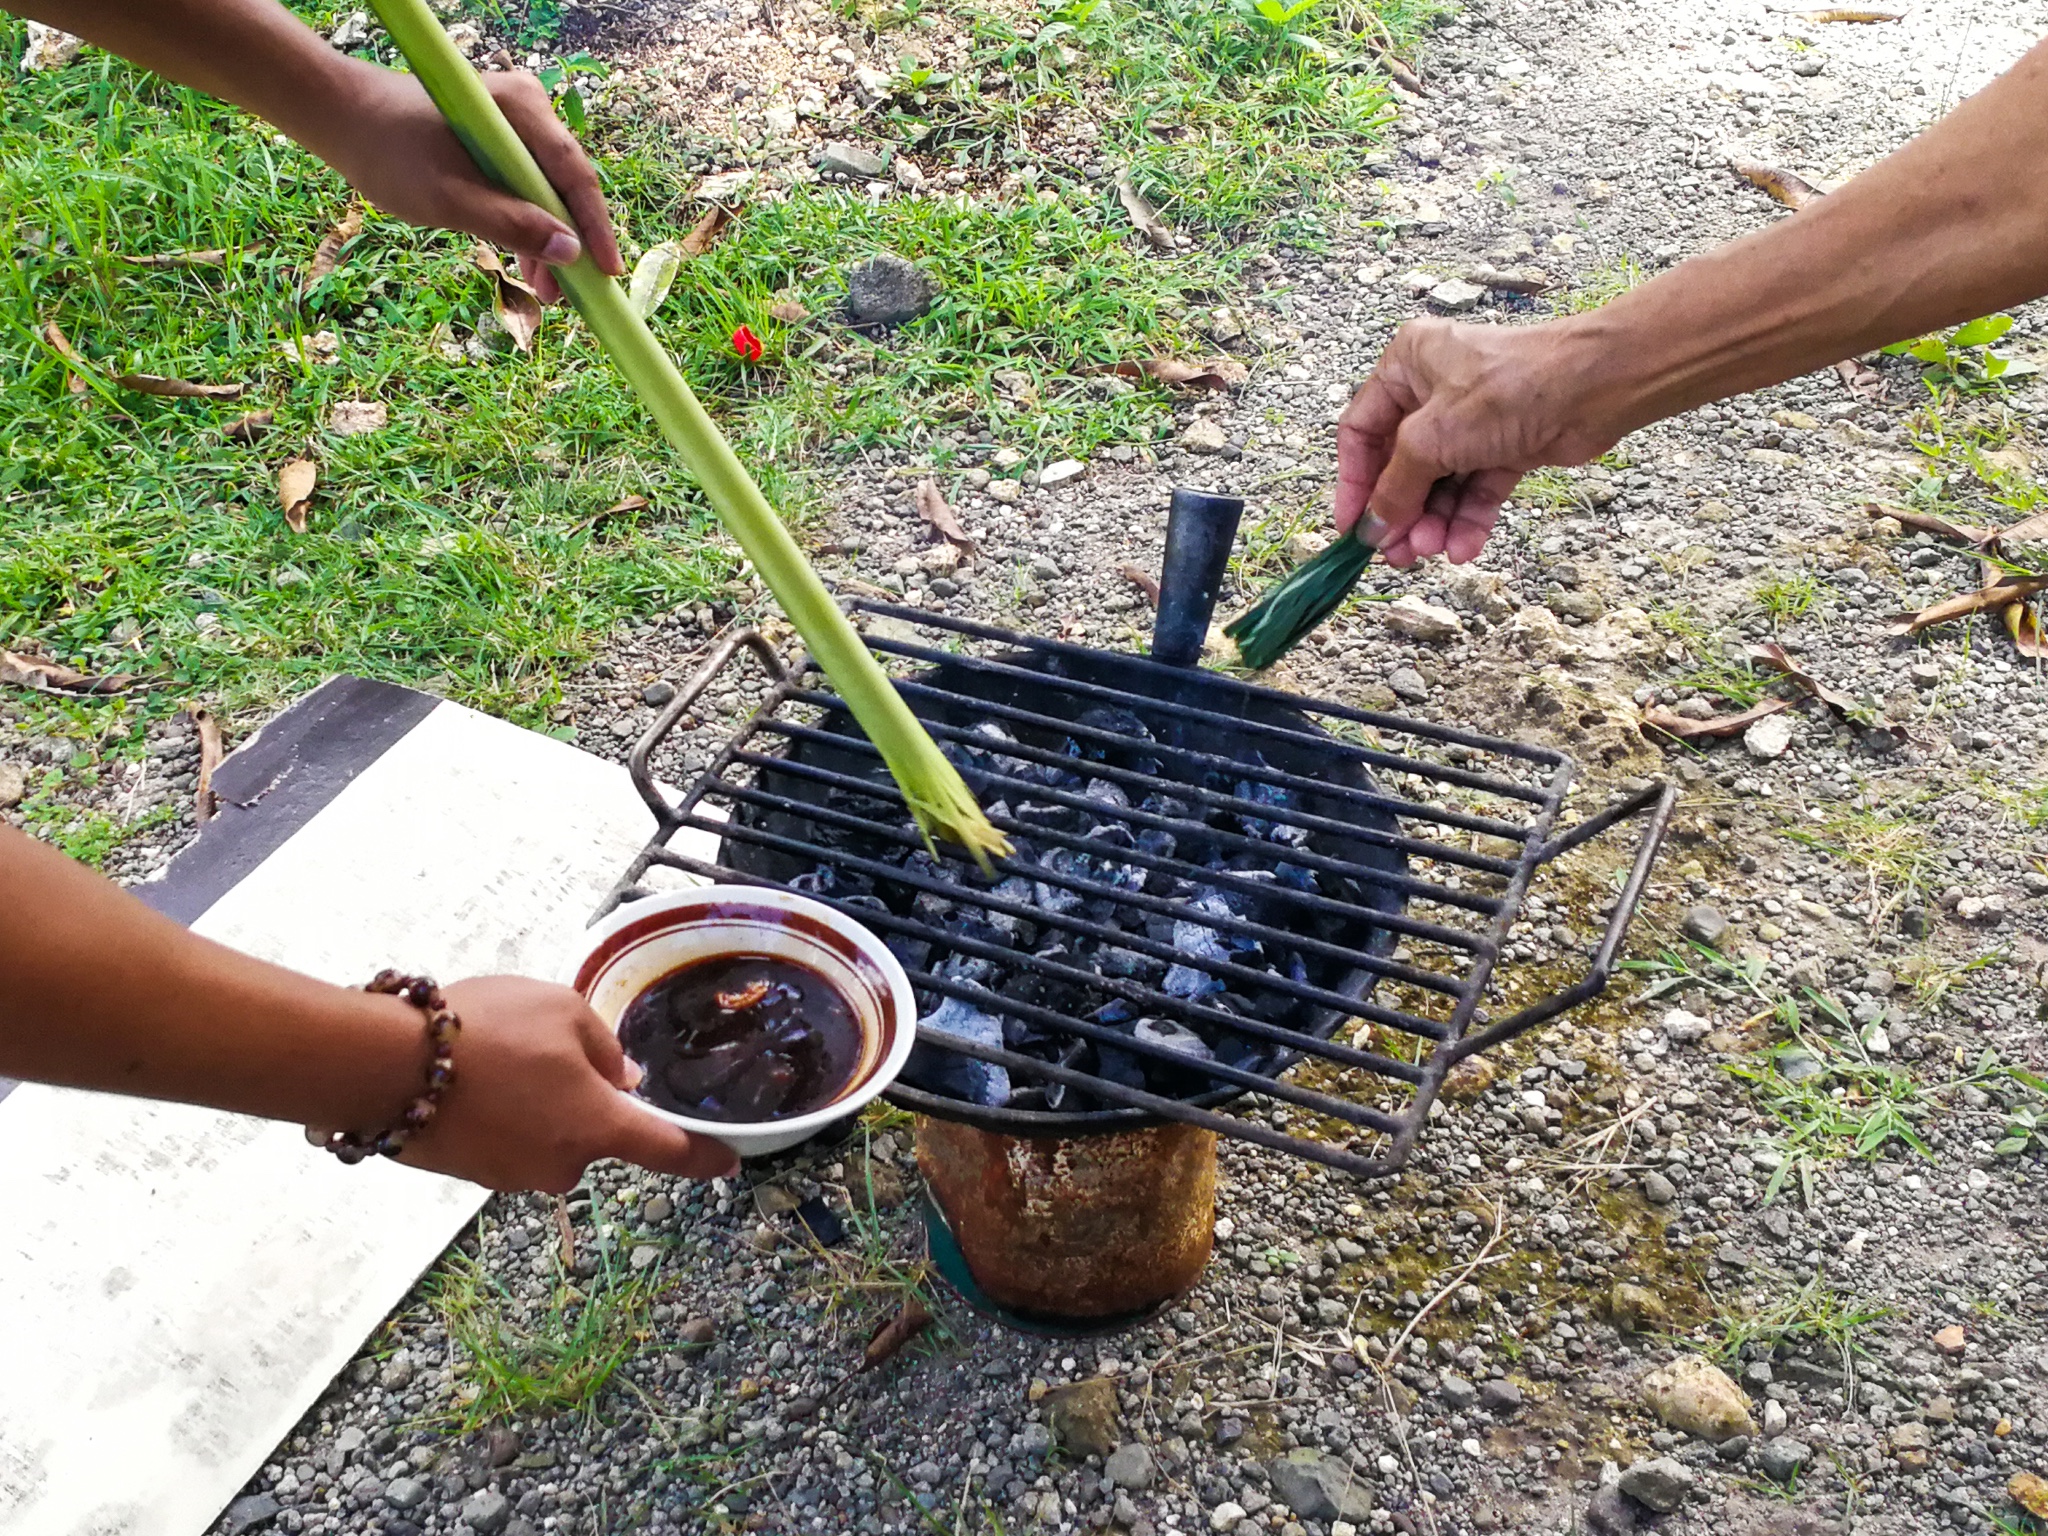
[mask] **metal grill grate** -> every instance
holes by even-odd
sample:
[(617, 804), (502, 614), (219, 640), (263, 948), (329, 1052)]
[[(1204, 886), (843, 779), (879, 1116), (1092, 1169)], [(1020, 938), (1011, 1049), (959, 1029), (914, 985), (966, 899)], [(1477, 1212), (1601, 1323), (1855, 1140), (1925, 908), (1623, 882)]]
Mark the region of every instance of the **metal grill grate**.
[[(992, 883), (946, 849), (926, 856), (878, 756), (807, 661), (789, 673), (751, 630), (724, 641), (638, 743), (629, 766), (659, 826), (603, 907), (631, 897), (657, 866), (723, 882), (781, 883), (822, 867), (895, 900), (814, 889), (914, 958), (925, 950), (990, 962), (1008, 979), (1002, 992), (955, 965), (905, 965), (921, 996), (956, 999), (1053, 1045), (1055, 1060), (921, 1029), (921, 1045), (1005, 1069), (1014, 1090), (992, 1106), (900, 1082), (890, 1096), (909, 1108), (1014, 1134), (1073, 1134), (1176, 1118), (1367, 1177), (1401, 1167), (1446, 1073), (1459, 1061), (1585, 1001), (1604, 987), (1676, 797), (1661, 784), (1626, 797), (1562, 834), (1556, 828), (1575, 765), (1559, 751), (1259, 688), (1221, 676), (880, 603), (851, 605), (914, 710), (962, 766), (993, 820), (1031, 853), (998, 863)], [(1557, 855), (1636, 815), (1646, 817), (1640, 846), (1579, 983), (1497, 1020), (1482, 1007), (1495, 963), (1534, 878)], [(658, 785), (649, 764), (707, 687), (744, 650), (767, 672), (768, 698), (677, 801)], [(1312, 1137), (1220, 1110), (1249, 1089), (1326, 1124)], [(1193, 1031), (1216, 1050), (1197, 1065), (1175, 1047), (1114, 1026), (1139, 1014)], [(718, 862), (695, 859), (669, 846), (684, 827), (722, 837)], [(1123, 975), (1075, 965), (1066, 942), (1118, 953)], [(1175, 923), (1211, 931), (1219, 954), (1190, 951)], [(1037, 930), (1046, 957), (1013, 946), (1019, 924)], [(1287, 954), (1285, 970), (1237, 959)], [(1146, 1066), (1139, 1086), (1109, 1063)]]

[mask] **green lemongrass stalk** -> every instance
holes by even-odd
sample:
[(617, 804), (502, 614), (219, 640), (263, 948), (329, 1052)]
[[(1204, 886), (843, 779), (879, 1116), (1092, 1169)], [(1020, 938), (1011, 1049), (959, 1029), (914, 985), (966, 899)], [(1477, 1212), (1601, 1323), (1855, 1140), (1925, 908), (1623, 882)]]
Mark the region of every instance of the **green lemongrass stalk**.
[(1243, 663), (1255, 671), (1270, 667), (1333, 612), (1358, 583), (1376, 551), (1356, 536), (1340, 537), (1312, 559), (1300, 565), (1266, 593), (1261, 602), (1225, 626), (1225, 635), (1236, 643)]
[[(618, 282), (601, 272), (587, 251), (572, 264), (555, 270), (561, 287), (704, 489), (708, 498), (883, 758), (924, 835), (956, 843), (986, 867), (990, 856), (1010, 851), (1006, 838), (986, 820), (967, 785), (903, 701)], [(371, 0), (372, 6), (425, 89), (482, 170), (497, 183), (575, 227), (562, 201), (469, 62), (460, 54), (424, 0)]]

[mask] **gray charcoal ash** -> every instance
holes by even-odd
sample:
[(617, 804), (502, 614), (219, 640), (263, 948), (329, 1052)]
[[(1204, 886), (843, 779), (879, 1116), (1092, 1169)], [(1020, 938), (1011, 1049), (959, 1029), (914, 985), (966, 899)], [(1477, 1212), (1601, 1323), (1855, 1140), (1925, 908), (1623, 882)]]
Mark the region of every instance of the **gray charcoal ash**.
[(1120, 822), (1104, 822), (1091, 827), (1085, 835), (1087, 841), (1106, 850), (1127, 851), (1137, 846), (1137, 840), (1128, 825)]
[(1014, 819), (1026, 825), (1041, 827), (1051, 831), (1072, 833), (1081, 831), (1087, 818), (1079, 808), (1064, 805), (1021, 802), (1014, 811)]
[(1152, 956), (1133, 950), (1117, 946), (1105, 946), (1098, 956), (1097, 967), (1103, 975), (1115, 978), (1140, 980), (1149, 982), (1156, 981), (1164, 975), (1167, 963)]
[[(1010, 1076), (1006, 1068), (948, 1051), (935, 1049), (921, 1042), (913, 1048), (902, 1074), (905, 1081), (929, 1091), (954, 1096), (975, 1104), (992, 1107), (1007, 1103), (1011, 1092)], [(1003, 1022), (962, 1000), (947, 996), (933, 1012), (919, 1019), (920, 1030), (946, 1034), (985, 1047), (1004, 1048)]]
[(1084, 792), (1085, 798), (1098, 804), (1121, 810), (1130, 808), (1129, 797), (1120, 785), (1110, 779), (1088, 779)]
[(1134, 1023), (1131, 1031), (1134, 1039), (1170, 1050), (1198, 1061), (1215, 1060), (1215, 1053), (1207, 1042), (1192, 1030), (1174, 1021), (1156, 1018), (1141, 1018)]

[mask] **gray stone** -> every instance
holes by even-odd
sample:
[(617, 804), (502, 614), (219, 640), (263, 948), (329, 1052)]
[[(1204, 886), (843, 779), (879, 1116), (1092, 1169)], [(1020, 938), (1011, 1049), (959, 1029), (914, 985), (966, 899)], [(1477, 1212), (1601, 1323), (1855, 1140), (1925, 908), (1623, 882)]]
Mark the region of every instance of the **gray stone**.
[(1204, 454), (1220, 454), (1227, 445), (1227, 438), (1222, 426), (1211, 418), (1196, 418), (1184, 431), (1179, 438), (1179, 445), (1186, 451)]
[(1694, 1473), (1672, 1457), (1660, 1457), (1634, 1463), (1621, 1474), (1619, 1485), (1622, 1492), (1658, 1513), (1668, 1513), (1678, 1508), (1694, 1485)]
[(1413, 703), (1425, 702), (1431, 696), (1427, 682), (1415, 668), (1403, 666), (1394, 670), (1387, 678), (1387, 685), (1398, 698)]
[(1339, 1458), (1301, 1447), (1266, 1464), (1274, 1496), (1303, 1519), (1363, 1521), (1370, 1517), (1373, 1507), (1372, 1490)]
[(1761, 760), (1772, 760), (1783, 756), (1791, 744), (1793, 729), (1791, 720), (1783, 713), (1768, 716), (1756, 721), (1745, 730), (1743, 738), (1744, 747), (1751, 757)]
[(1789, 1483), (1812, 1456), (1811, 1448), (1803, 1442), (1783, 1435), (1765, 1441), (1758, 1451), (1758, 1464), (1766, 1476), (1781, 1484)]
[(940, 291), (937, 281), (918, 266), (898, 256), (883, 253), (847, 271), (849, 308), (858, 322), (874, 325), (900, 324), (924, 314)]
[(487, 1488), (473, 1492), (461, 1507), (460, 1518), (481, 1536), (496, 1536), (505, 1529), (511, 1515), (511, 1506), (505, 1495), (494, 1488)]
[(1653, 1170), (1643, 1174), (1642, 1185), (1645, 1200), (1654, 1205), (1668, 1205), (1676, 1199), (1677, 1191), (1671, 1181), (1662, 1174)]
[(385, 1487), (384, 1498), (392, 1508), (402, 1511), (414, 1510), (425, 1503), (429, 1495), (428, 1485), (420, 1479), (409, 1476), (402, 1476), (392, 1480)]
[(1428, 296), (1430, 303), (1446, 312), (1459, 313), (1473, 310), (1485, 296), (1486, 288), (1460, 279), (1450, 279), (1430, 289)]
[(1117, 1488), (1143, 1492), (1152, 1485), (1155, 1470), (1151, 1451), (1143, 1444), (1132, 1442), (1118, 1447), (1104, 1462), (1104, 1473)]
[(1469, 1380), (1453, 1375), (1445, 1375), (1439, 1388), (1439, 1396), (1453, 1410), (1462, 1411), (1471, 1407), (1476, 1403), (1478, 1395), (1477, 1388)]
[(1519, 1411), (1524, 1403), (1524, 1396), (1520, 1388), (1505, 1380), (1493, 1379), (1480, 1384), (1478, 1392), (1478, 1405), (1496, 1414), (1509, 1415)]
[(1036, 477), (1036, 484), (1042, 488), (1050, 488), (1075, 479), (1086, 473), (1086, 464), (1074, 459), (1063, 459), (1047, 465), (1041, 469)]
[(1023, 1456), (1034, 1459), (1042, 1459), (1051, 1451), (1053, 1440), (1052, 1433), (1044, 1423), (1026, 1423), (1018, 1434), (1018, 1449)]
[(640, 1214), (643, 1221), (651, 1225), (660, 1225), (670, 1220), (674, 1213), (674, 1204), (669, 1196), (663, 1194), (653, 1196), (643, 1202)]
[(0, 809), (11, 809), (20, 804), (26, 796), (26, 777), (22, 769), (16, 765), (0, 763)]
[(1709, 905), (1701, 904), (1689, 909), (1681, 924), (1681, 932), (1687, 938), (1709, 946), (1717, 946), (1726, 935), (1729, 927), (1728, 920), (1719, 910)]
[(278, 1499), (268, 1493), (259, 1493), (238, 1498), (231, 1503), (225, 1513), (222, 1528), (226, 1536), (238, 1536), (259, 1526), (275, 1517), (281, 1509)]
[(411, 1382), (414, 1372), (414, 1366), (409, 1356), (402, 1352), (395, 1355), (384, 1364), (378, 1375), (378, 1384), (387, 1391), (398, 1391), (404, 1389)]
[(1591, 1497), (1584, 1513), (1584, 1527), (1598, 1536), (1633, 1536), (1642, 1528), (1637, 1506), (1624, 1497), (1616, 1485), (1602, 1485)]
[(865, 179), (875, 179), (884, 175), (887, 168), (887, 157), (867, 149), (840, 141), (832, 141), (823, 146), (815, 166), (822, 175), (837, 175)]
[(658, 708), (667, 704), (673, 700), (677, 691), (673, 685), (664, 680), (657, 680), (645, 686), (641, 695), (642, 701), (648, 706)]

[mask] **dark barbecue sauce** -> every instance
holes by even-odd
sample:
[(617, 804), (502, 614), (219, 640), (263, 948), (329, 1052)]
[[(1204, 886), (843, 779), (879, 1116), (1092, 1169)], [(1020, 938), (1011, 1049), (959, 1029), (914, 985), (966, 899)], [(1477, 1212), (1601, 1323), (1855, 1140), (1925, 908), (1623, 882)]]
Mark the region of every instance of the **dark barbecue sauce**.
[(662, 1108), (697, 1119), (755, 1124), (804, 1114), (829, 1104), (846, 1084), (860, 1059), (862, 1035), (845, 998), (819, 974), (792, 961), (759, 955), (735, 955), (693, 962), (667, 974), (632, 1001), (619, 1024), (620, 1044), (646, 1071), (637, 1093)]

